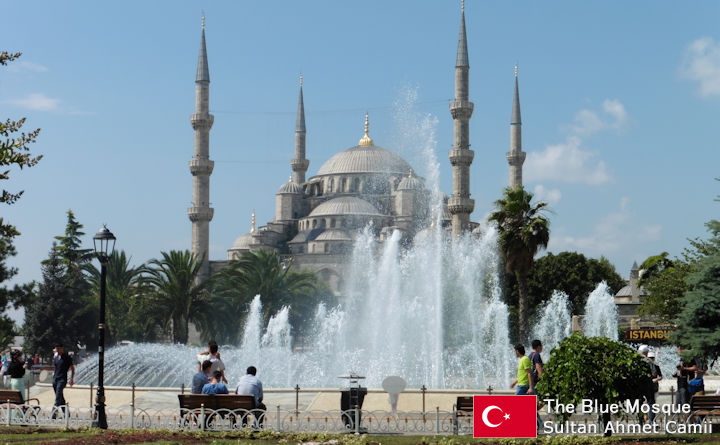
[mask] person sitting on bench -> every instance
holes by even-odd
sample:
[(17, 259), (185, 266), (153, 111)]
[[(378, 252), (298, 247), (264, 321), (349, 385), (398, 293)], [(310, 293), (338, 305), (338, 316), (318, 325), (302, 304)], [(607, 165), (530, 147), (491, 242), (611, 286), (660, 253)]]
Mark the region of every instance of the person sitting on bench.
[(223, 375), (221, 371), (215, 371), (212, 376), (210, 383), (204, 385), (202, 390), (202, 394), (229, 394), (228, 389), (224, 383), (222, 383)]

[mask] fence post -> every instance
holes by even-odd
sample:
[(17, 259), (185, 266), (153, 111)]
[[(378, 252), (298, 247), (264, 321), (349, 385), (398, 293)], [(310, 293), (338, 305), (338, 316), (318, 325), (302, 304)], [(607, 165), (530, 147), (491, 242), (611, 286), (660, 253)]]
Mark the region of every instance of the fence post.
[(130, 413), (131, 421), (130, 425), (131, 429), (134, 429), (135, 425), (134, 419), (135, 417), (135, 389), (136, 385), (133, 381), (131, 392), (131, 396)]
[(426, 410), (426, 393), (427, 389), (425, 385), (423, 384), (421, 388), (422, 396), (422, 405), (423, 419), (423, 423), (425, 423), (426, 419), (426, 414), (425, 416)]
[(7, 408), (6, 422), (7, 426), (10, 426), (11, 424), (11, 414), (10, 401), (8, 398), (7, 403)]
[(354, 406), (355, 410), (355, 435), (359, 435), (360, 433), (360, 412), (359, 407), (360, 406), (356, 405)]
[(66, 400), (65, 409), (65, 429), (69, 429), (70, 411), (69, 403)]
[(281, 419), (280, 421), (281, 410), (280, 405), (277, 405), (276, 410), (276, 431), (279, 432), (280, 432), (281, 426)]
[(296, 387), (294, 388), (296, 393), (295, 407), (295, 415), (298, 416), (299, 414), (299, 393), (300, 389), (299, 384), (296, 384)]
[(671, 405), (674, 405), (674, 387), (672, 386), (670, 386), (671, 400)]
[[(201, 413), (200, 417), (201, 423), (201, 431), (205, 431), (205, 416), (204, 403), (201, 403)], [(183, 390), (184, 388), (184, 383), (183, 385)]]
[(440, 410), (438, 405), (436, 408), (436, 434), (440, 434)]
[(92, 409), (93, 405), (93, 382), (90, 382), (90, 387), (89, 385), (90, 391), (90, 405), (89, 405)]
[(181, 394), (185, 395), (184, 394), (185, 388), (184, 382), (181, 386)]

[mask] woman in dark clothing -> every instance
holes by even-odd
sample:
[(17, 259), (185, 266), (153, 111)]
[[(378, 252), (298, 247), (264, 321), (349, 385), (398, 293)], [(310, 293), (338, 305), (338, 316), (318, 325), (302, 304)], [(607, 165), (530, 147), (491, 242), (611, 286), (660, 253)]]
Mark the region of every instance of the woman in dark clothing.
[(5, 374), (10, 376), (10, 390), (17, 390), (24, 394), (25, 390), (25, 383), (24, 376), (26, 368), (26, 364), (21, 359), (21, 352), (18, 350), (14, 350), (11, 354), (11, 361)]

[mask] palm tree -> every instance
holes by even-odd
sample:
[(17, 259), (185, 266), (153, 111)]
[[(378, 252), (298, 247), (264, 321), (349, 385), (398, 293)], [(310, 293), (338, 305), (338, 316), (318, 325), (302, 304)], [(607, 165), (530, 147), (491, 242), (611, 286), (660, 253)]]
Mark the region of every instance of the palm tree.
[[(226, 268), (214, 276), (213, 291), (226, 299), (233, 308), (234, 313), (244, 313), (247, 306), (257, 294), (261, 295), (263, 306), (263, 319), (266, 324), (271, 315), (277, 312), (284, 306), (290, 306), (290, 320), (294, 329), (300, 329), (301, 325), (313, 312), (319, 302), (330, 298), (331, 294), (326, 284), (314, 273), (306, 270), (296, 271), (292, 269), (292, 262), (283, 262), (277, 252), (262, 250), (254, 250), (245, 253), (237, 260), (230, 262)], [(229, 334), (229, 340), (234, 341), (238, 331)]]
[(515, 188), (504, 188), (503, 198), (495, 201), (495, 210), (488, 219), (497, 223), (500, 237), (500, 244), (504, 259), (506, 271), (513, 274), (517, 280), (519, 297), (518, 308), (518, 339), (524, 342), (527, 328), (528, 275), (533, 265), (536, 253), (542, 248), (546, 248), (549, 241), (549, 220), (542, 215), (548, 203), (540, 202), (532, 206), (531, 201), (534, 195), (526, 191), (521, 185)]
[[(144, 283), (142, 279), (143, 274), (147, 272), (145, 265), (134, 267), (130, 265), (130, 259), (124, 251), (114, 251), (109, 258), (107, 266), (107, 284), (106, 293), (108, 337), (109, 344), (122, 340), (145, 341), (153, 339), (154, 328), (158, 324), (157, 311), (148, 310), (144, 304)], [(100, 270), (91, 263), (86, 263), (84, 268), (88, 276), (93, 296), (99, 297), (101, 275)]]
[(183, 251), (161, 252), (162, 259), (150, 260), (147, 277), (143, 281), (149, 287), (147, 295), (149, 306), (162, 315), (164, 327), (172, 329), (172, 341), (176, 343), (187, 343), (189, 334), (189, 322), (194, 323), (203, 333), (212, 332), (228, 311), (222, 299), (214, 297), (208, 290), (211, 281), (199, 282), (198, 277), (204, 258), (199, 258), (187, 250)]

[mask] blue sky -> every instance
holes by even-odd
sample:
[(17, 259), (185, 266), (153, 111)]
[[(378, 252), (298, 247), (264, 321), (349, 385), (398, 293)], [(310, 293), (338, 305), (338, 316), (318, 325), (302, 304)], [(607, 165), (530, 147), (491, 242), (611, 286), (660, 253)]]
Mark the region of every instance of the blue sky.
[[(0, 107), (2, 119), (27, 116), (27, 128), (43, 128), (33, 151), (45, 158), (31, 170), (13, 171), (4, 188), (26, 191), (19, 203), (2, 209), (2, 216), (21, 230), (13, 265), (20, 269), (17, 283), (40, 278), (40, 261), (46, 257), (54, 236), (63, 232), (68, 208), (85, 226), (88, 247), (93, 233), (105, 222), (118, 238), (118, 246), (140, 263), (158, 256), (161, 251), (190, 248), (191, 227), (186, 212), (192, 196), (192, 179), (187, 166), (193, 152), (193, 134), (189, 120), (194, 104), (194, 85), (202, 11), (205, 15), (211, 82), (211, 111), (215, 116), (210, 149), (216, 164), (211, 180), (211, 200), (216, 213), (211, 225), (211, 259), (220, 260), (236, 238), (249, 230), (252, 208), (261, 224), (274, 216), (274, 194), (291, 172), (299, 72), (303, 72), (307, 128), (308, 178), (333, 154), (358, 143), (366, 109), (370, 112), (371, 134), (376, 144), (400, 152), (423, 177), (428, 173), (421, 153), (424, 142), (415, 122), (431, 117), (443, 191), (451, 192), (451, 168), (446, 154), (452, 143), (452, 121), (447, 107), (452, 96), (460, 10), (460, 1), (377, 0), (296, 2), (279, 0), (272, 2), (223, 1), (179, 2), (4, 2), (0, 39), (3, 50), (24, 52), (20, 60), (0, 70)], [(679, 255), (688, 237), (705, 236), (704, 222), (718, 217), (720, 157), (716, 134), (720, 105), (720, 2), (691, 2), (516, 2), (467, 0), (466, 9), (470, 68), (470, 96), (476, 107), (470, 124), (475, 160), (471, 168), (471, 191), (477, 205), (472, 220), (484, 219), (509, 179), (507, 161), (514, 64), (519, 63), (526, 187), (551, 204), (551, 251), (576, 250), (592, 257), (607, 256), (625, 277), (633, 261), (664, 251)], [(410, 96), (417, 96), (408, 113), (398, 113), (396, 105)]]

